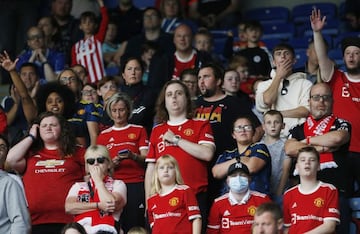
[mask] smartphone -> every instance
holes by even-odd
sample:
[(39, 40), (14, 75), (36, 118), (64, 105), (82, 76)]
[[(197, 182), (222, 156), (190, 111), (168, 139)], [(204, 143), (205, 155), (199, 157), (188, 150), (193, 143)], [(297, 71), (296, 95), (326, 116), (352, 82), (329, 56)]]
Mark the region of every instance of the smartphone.
[(125, 149), (118, 151), (118, 155), (125, 154), (129, 153), (129, 149)]

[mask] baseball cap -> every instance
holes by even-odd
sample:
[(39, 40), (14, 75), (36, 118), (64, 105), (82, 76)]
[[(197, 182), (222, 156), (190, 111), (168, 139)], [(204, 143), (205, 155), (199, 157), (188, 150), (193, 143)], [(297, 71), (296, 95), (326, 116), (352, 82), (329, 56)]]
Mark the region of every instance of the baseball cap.
[(250, 176), (250, 173), (248, 167), (246, 165), (239, 162), (238, 162), (236, 163), (235, 163), (231, 165), (230, 166), (228, 170), (228, 175), (230, 175), (234, 173), (236, 171), (240, 171)]
[(360, 48), (360, 37), (347, 37), (342, 40), (342, 49), (343, 55), (345, 50), (348, 46), (355, 46), (359, 48)]

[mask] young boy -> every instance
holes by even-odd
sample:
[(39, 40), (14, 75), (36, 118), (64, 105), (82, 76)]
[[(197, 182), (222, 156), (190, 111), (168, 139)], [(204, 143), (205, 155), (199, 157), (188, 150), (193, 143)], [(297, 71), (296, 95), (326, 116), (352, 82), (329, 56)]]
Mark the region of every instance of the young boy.
[(249, 62), (248, 64), (249, 68), (249, 75), (263, 78), (264, 77), (269, 77), (271, 69), (272, 59), (271, 53), (268, 50), (266, 46), (260, 46), (259, 42), (262, 35), (263, 31), (262, 25), (257, 21), (248, 21), (245, 26), (245, 31), (247, 39), (247, 44), (246, 48), (242, 49), (236, 53), (243, 56), (247, 58)]
[(285, 140), (280, 137), (280, 132), (285, 126), (281, 112), (274, 110), (270, 110), (264, 114), (263, 127), (265, 134), (262, 140), (263, 143), (266, 144), (270, 152), (271, 158), (271, 162), (272, 168), (270, 193), (273, 200), (276, 201), (280, 206), (282, 203), (282, 196), (285, 190), (286, 185), (288, 180), (291, 163), (291, 158), (286, 155), (284, 148)]
[(284, 216), (284, 224), (285, 228), (284, 233), (335, 233), (336, 226), (340, 221), (340, 217), (338, 201), (338, 191), (333, 185), (317, 180), (317, 171), (320, 170), (320, 157), (318, 152), (313, 146), (307, 146), (300, 149), (297, 155), (296, 169), (300, 178), (300, 184), (286, 191), (284, 195), (284, 204), (283, 208)]
[(88, 71), (90, 83), (96, 83), (100, 80), (105, 76), (105, 72), (102, 51), (102, 44), (105, 38), (107, 25), (109, 20), (106, 8), (104, 6), (103, 0), (97, 0), (100, 6), (101, 18), (102, 18), (98, 33), (95, 34), (97, 28), (96, 17), (93, 12), (85, 12), (81, 14), (80, 21), (80, 28), (84, 34), (84, 38), (74, 44), (72, 48), (72, 65), (79, 64), (85, 66)]

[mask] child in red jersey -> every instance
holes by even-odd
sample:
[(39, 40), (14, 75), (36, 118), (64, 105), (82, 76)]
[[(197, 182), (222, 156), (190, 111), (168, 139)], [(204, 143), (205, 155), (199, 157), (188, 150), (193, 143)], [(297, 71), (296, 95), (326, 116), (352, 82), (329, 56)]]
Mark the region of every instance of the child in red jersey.
[(167, 233), (201, 233), (201, 217), (200, 212), (195, 195), (191, 188), (183, 184), (182, 179), (176, 159), (169, 155), (164, 155), (157, 160), (155, 167), (155, 171), (152, 183), (152, 190), (151, 192), (152, 196), (148, 198), (148, 216), (150, 225), (152, 229), (152, 234)]
[(250, 190), (249, 187), (251, 176), (248, 167), (244, 164), (238, 161), (230, 165), (228, 169), (227, 178), (226, 182), (230, 189), (229, 192), (215, 199), (210, 211), (209, 218), (208, 216), (207, 234), (226, 234), (251, 233), (251, 227), (254, 221), (254, 217), (256, 209), (259, 205), (271, 201), (269, 197), (265, 194)]
[(336, 226), (340, 221), (339, 216), (340, 216), (338, 204), (338, 191), (333, 185), (317, 180), (317, 172), (320, 168), (320, 157), (318, 151), (313, 147), (307, 146), (299, 150), (297, 157), (296, 169), (300, 177), (300, 184), (286, 191), (284, 195), (283, 209), (284, 215), (284, 224), (285, 228), (284, 233), (335, 233)]

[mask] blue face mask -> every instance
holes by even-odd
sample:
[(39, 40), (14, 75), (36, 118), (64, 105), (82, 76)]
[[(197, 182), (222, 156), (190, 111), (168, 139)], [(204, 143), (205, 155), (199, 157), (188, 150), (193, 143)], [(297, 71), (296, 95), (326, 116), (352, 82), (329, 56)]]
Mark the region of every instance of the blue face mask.
[(234, 177), (229, 177), (229, 186), (231, 191), (235, 193), (243, 193), (248, 190), (249, 184), (248, 178), (243, 176), (238, 175)]

